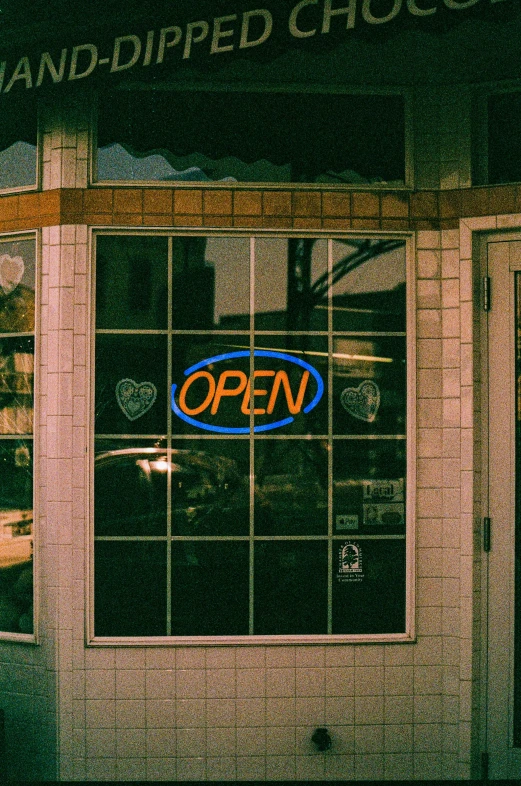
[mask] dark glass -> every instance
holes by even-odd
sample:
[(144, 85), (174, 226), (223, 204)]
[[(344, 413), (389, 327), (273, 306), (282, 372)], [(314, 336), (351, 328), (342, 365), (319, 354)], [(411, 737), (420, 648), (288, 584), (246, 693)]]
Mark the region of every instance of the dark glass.
[(99, 434), (166, 434), (169, 397), (167, 389), (167, 336), (147, 335), (121, 335), (97, 334), (96, 339), (96, 377), (95, 432)]
[(508, 93), (499, 93), (488, 97), (488, 178), (486, 182), (493, 184), (521, 181), (521, 92), (510, 92)]
[(106, 440), (96, 440), (94, 488), (95, 492), (94, 498), (95, 536), (166, 536), (167, 528), (167, 481), (169, 466), (167, 451), (150, 442)]
[(334, 331), (389, 332), (406, 331), (405, 258), (405, 245), (403, 241), (386, 239), (378, 240), (348, 238), (350, 239), (333, 241), (333, 327)]
[(0, 131), (0, 189), (13, 189), (36, 185), (37, 179), (37, 101), (27, 101), (25, 96), (9, 95), (9, 98), (3, 101), (2, 112), (2, 121)]
[(177, 535), (211, 536), (216, 535), (249, 535), (249, 441), (242, 439), (202, 439), (176, 442), (172, 452), (172, 534)]
[(319, 440), (278, 440), (265, 439), (255, 442), (255, 535), (327, 535), (328, 463), (327, 443)]
[(334, 435), (380, 434), (405, 435), (406, 394), (405, 337), (347, 337), (335, 336), (333, 343), (333, 431)]
[(249, 546), (247, 542), (237, 541), (183, 541), (172, 543), (172, 635), (210, 636), (233, 635), (247, 635), (249, 630)]
[(166, 329), (168, 325), (168, 239), (164, 237), (121, 235), (100, 235), (96, 238), (96, 328), (101, 329)]
[(33, 393), (34, 381), (34, 337), (5, 337), (0, 339), (0, 434), (31, 434), (34, 429)]
[(33, 514), (33, 478), (32, 441), (5, 440), (0, 442), (0, 631), (19, 633), (33, 633), (33, 538), (32, 534)]
[(351, 539), (333, 541), (333, 633), (342, 634), (398, 633), (405, 631), (405, 540), (357, 540), (355, 536)]
[[(9, 333), (30, 332), (34, 331), (35, 299), (35, 263), (36, 247), (35, 238), (0, 241), (0, 333)], [(0, 169), (1, 167), (1, 153), (0, 155)]]
[(343, 440), (335, 439), (333, 443), (333, 532), (337, 534), (344, 532), (360, 531), (366, 534), (397, 534), (405, 531), (405, 457), (406, 445), (405, 440)]
[[(244, 413), (244, 400), (250, 374), (249, 336), (216, 334), (215, 336), (173, 336), (172, 351), (174, 409), (172, 424), (172, 433), (191, 434), (228, 433), (233, 434), (248, 433), (250, 426), (250, 416)], [(201, 367), (188, 374), (186, 372), (201, 363)], [(226, 356), (220, 360), (206, 361), (222, 356)], [(237, 358), (234, 353), (244, 353)]]
[(222, 181), (261, 182), (385, 183), (403, 184), (405, 176), (405, 146), (404, 101), (402, 96), (259, 92), (221, 91), (168, 92), (162, 91), (102, 93), (99, 104), (97, 173), (100, 180)]
[(95, 574), (95, 636), (166, 636), (166, 552), (167, 546), (165, 542), (126, 542), (96, 541), (95, 548), (94, 570)]
[(328, 329), (328, 309), (327, 240), (312, 238), (255, 238), (255, 330), (302, 331), (324, 331)]
[(306, 634), (327, 634), (327, 541), (290, 541), (260, 542), (256, 541), (255, 546), (254, 633), (261, 635)]
[(174, 329), (206, 330), (211, 329), (236, 330), (249, 330), (249, 238), (197, 237), (173, 237), (173, 273), (172, 324)]

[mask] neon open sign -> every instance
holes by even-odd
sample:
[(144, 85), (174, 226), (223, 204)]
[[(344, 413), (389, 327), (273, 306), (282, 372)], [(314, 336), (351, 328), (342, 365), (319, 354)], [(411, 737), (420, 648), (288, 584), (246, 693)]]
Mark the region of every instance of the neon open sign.
[[(171, 403), (173, 412), (183, 420), (195, 427), (208, 431), (227, 434), (245, 434), (250, 432), (251, 406), (253, 400), (253, 416), (274, 417), (273, 421), (264, 422), (253, 427), (254, 434), (283, 427), (293, 422), (295, 416), (302, 412), (306, 414), (316, 407), (324, 393), (324, 383), (318, 371), (304, 360), (285, 353), (268, 350), (254, 350), (253, 357), (272, 359), (276, 368), (256, 368), (251, 375), (237, 368), (230, 368), (229, 361), (236, 359), (250, 359), (250, 353), (247, 349), (215, 356), (199, 362), (184, 371), (186, 379), (178, 392), (176, 383), (171, 386)], [(236, 426), (218, 424), (220, 409), (224, 402), (229, 402), (233, 399), (236, 403), (234, 418), (235, 422), (239, 419), (247, 421), (247, 425)], [(290, 378), (286, 370), (279, 368), (281, 360), (300, 373)], [(312, 385), (316, 388), (313, 398), (309, 401), (309, 390)], [(288, 415), (280, 418), (280, 407), (287, 409)], [(223, 371), (215, 371), (216, 364), (223, 364)]]

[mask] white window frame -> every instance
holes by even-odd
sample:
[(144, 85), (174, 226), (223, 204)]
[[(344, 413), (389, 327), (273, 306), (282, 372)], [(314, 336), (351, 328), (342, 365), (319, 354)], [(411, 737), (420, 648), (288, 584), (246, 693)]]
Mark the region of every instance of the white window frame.
[[(292, 190), (365, 191), (370, 190), (387, 191), (410, 191), (414, 186), (413, 92), (411, 88), (399, 87), (359, 87), (341, 88), (330, 85), (315, 85), (289, 84), (279, 87), (236, 82), (225, 86), (226, 92), (290, 93), (299, 92), (336, 95), (389, 95), (402, 96), (404, 100), (404, 139), (405, 143), (404, 158), (404, 183), (400, 185), (393, 185), (374, 183), (296, 183), (291, 181), (278, 183), (260, 182), (163, 181), (153, 180), (105, 180), (101, 181), (97, 179), (97, 145), (98, 101), (94, 101), (91, 119), (91, 138), (89, 162), (89, 187), (143, 187), (187, 189), (195, 188), (226, 190), (244, 189), (251, 190)], [(219, 92), (219, 86), (211, 83), (157, 85), (136, 87), (136, 90), (160, 89), (171, 92), (191, 90), (199, 92)]]
[[(39, 644), (39, 594), (40, 584), (39, 580), (40, 570), (39, 558), (40, 546), (39, 520), (40, 512), (40, 437), (38, 425), (40, 420), (39, 393), (40, 389), (39, 378), (39, 368), (41, 333), (41, 291), (40, 287), (41, 273), (41, 230), (30, 230), (0, 234), (0, 241), (35, 238), (35, 316), (34, 335), (34, 353), (33, 402), (33, 431), (32, 435), (33, 449), (33, 521), (32, 532), (33, 554), (33, 633), (28, 634), (4, 631), (0, 631), (0, 641), (5, 641), (29, 644)], [(14, 440), (18, 435), (13, 435)]]
[[(89, 238), (91, 263), (90, 302), (90, 358), (91, 378), (88, 407), (90, 413), (88, 485), (89, 515), (89, 541), (86, 582), (87, 611), (86, 620), (86, 641), (88, 646), (203, 646), (333, 644), (360, 643), (402, 643), (415, 641), (415, 540), (416, 518), (416, 313), (415, 286), (415, 241), (413, 232), (357, 231), (340, 232), (323, 230), (235, 230), (204, 228), (167, 228), (91, 227)], [(406, 554), (405, 629), (403, 633), (359, 634), (263, 635), (219, 636), (94, 636), (94, 443), (95, 429), (94, 420), (95, 384), (94, 374), (95, 316), (95, 281), (96, 237), (100, 235), (132, 235), (177, 236), (282, 238), (283, 239), (309, 237), (335, 240), (348, 238), (395, 239), (404, 241), (406, 257), (406, 386), (407, 390), (406, 403)]]

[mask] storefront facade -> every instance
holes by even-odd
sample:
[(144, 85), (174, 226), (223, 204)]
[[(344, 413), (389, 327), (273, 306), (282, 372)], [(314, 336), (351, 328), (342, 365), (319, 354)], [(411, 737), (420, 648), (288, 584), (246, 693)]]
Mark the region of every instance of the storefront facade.
[[(439, 30), (391, 26), (406, 10), (310, 1), (284, 4), (284, 13), (219, 3), (199, 16), (162, 17), (104, 34), (112, 48), (97, 43), (94, 29), (57, 48), (54, 41), (6, 55), (0, 91), (7, 120), (0, 146), (0, 443), (2, 451), (0, 570), (0, 679), (5, 738), (0, 760), (10, 780), (422, 780), (521, 777), (521, 663), (516, 592), (516, 425), (518, 412), (521, 216), (518, 156), (521, 76), (515, 39), (521, 24), (507, 0), (481, 15), (446, 1), (443, 9), (406, 5), (417, 25), (445, 12)], [(278, 48), (265, 58), (257, 57), (272, 35)], [(275, 38), (285, 18), (286, 37)]]

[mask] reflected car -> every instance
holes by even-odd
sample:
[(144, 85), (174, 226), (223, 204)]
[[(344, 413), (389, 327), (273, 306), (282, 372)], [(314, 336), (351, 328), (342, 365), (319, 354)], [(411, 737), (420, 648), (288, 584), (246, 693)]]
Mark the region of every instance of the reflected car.
[[(167, 532), (167, 521), (170, 513), (172, 534), (184, 536), (219, 535), (246, 535), (249, 529), (249, 477), (241, 475), (237, 463), (229, 458), (200, 451), (173, 449), (169, 452), (163, 448), (150, 447), (115, 450), (97, 454), (95, 461), (95, 535), (100, 536), (164, 536)], [(169, 482), (171, 489), (171, 511), (167, 509), (167, 491)]]

